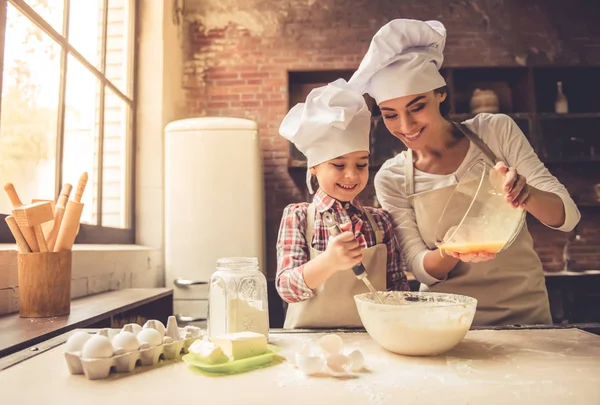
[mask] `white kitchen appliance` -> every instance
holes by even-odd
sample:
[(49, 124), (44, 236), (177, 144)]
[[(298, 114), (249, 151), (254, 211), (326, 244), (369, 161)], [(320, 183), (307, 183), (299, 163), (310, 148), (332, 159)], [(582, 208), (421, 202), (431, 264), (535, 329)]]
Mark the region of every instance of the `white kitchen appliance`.
[(165, 129), (165, 284), (174, 288), (174, 313), (179, 323), (201, 324), (206, 320), (208, 304), (208, 282), (216, 267), (217, 259), (223, 257), (258, 257), (260, 270), (266, 273), (263, 175), (258, 132), (256, 123), (248, 119), (220, 117), (201, 117), (180, 120), (169, 123)]

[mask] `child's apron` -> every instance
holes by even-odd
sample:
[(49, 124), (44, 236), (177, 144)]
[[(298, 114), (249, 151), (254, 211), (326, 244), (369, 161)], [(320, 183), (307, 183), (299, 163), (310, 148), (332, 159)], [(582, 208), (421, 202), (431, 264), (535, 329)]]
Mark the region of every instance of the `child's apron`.
[[(359, 317), (353, 296), (369, 291), (362, 281), (357, 279), (352, 270), (350, 269), (337, 272), (316, 289), (315, 296), (301, 302), (289, 303), (284, 324), (284, 329), (303, 328), (325, 328), (362, 327), (362, 323)], [(379, 291), (385, 291), (386, 287), (387, 267), (387, 247), (383, 242), (383, 234), (370, 214), (364, 209), (365, 216), (363, 220), (369, 221), (376, 236), (376, 244), (372, 247), (362, 249), (363, 258), (362, 262), (367, 272), (369, 281)], [(316, 206), (312, 203), (308, 206), (307, 215), (307, 228), (306, 239), (310, 254), (310, 261), (323, 252), (312, 249), (312, 242), (314, 231), (314, 222), (316, 211)]]

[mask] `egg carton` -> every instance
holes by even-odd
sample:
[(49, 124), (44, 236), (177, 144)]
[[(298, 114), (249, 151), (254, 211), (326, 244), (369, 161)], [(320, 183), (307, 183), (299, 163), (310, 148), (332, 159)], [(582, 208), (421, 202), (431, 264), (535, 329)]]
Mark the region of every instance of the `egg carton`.
[(119, 373), (126, 373), (133, 372), (136, 366), (155, 366), (161, 358), (165, 360), (173, 360), (188, 352), (189, 347), (194, 341), (204, 338), (205, 331), (195, 326), (178, 327), (175, 317), (171, 316), (168, 320), (166, 328), (159, 320), (149, 320), (142, 326), (134, 323), (125, 325), (121, 330), (109, 329), (103, 329), (94, 335), (80, 330), (69, 337), (65, 345), (65, 350), (64, 354), (70, 374), (77, 375), (84, 374), (87, 379), (91, 380), (106, 379), (112, 371)]

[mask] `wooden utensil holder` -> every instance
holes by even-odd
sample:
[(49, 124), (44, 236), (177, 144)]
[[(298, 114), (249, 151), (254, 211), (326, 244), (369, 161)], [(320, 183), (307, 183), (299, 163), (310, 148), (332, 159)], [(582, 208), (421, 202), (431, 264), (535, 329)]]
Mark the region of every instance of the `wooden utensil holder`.
[(39, 318), (66, 315), (70, 313), (71, 289), (72, 251), (63, 251), (59, 252), (31, 253), (18, 253), (18, 276), (20, 316), (24, 318)]

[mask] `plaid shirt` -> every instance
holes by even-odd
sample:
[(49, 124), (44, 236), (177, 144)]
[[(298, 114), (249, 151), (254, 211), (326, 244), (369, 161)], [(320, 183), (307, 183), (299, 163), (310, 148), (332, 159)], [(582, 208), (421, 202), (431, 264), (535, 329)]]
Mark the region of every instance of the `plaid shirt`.
[[(310, 260), (309, 248), (305, 237), (307, 225), (307, 210), (309, 203), (289, 204), (284, 210), (279, 231), (277, 245), (277, 263), (276, 288), (282, 299), (289, 303), (303, 301), (314, 296), (315, 292), (306, 285), (303, 276), (304, 265)], [(372, 247), (376, 242), (376, 235), (363, 210), (368, 210), (378, 226), (383, 232), (383, 240), (379, 242), (387, 245), (387, 289), (405, 291), (409, 290), (407, 278), (401, 268), (401, 258), (393, 228), (393, 222), (389, 213), (383, 210), (369, 207), (362, 207), (357, 199), (343, 205), (320, 189), (316, 193), (313, 201), (315, 205), (317, 213), (331, 212), (336, 220), (340, 224), (351, 222), (356, 239), (363, 248)], [(326, 250), (329, 233), (322, 221), (320, 215), (316, 215), (314, 222), (314, 232), (312, 247), (320, 252)]]

